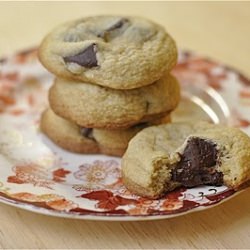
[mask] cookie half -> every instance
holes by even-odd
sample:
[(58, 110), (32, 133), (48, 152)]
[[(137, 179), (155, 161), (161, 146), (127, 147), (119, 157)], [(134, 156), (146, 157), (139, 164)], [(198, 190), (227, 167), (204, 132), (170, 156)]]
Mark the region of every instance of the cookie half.
[(43, 41), (39, 49), (39, 56), (40, 60), (47, 69), (59, 77), (78, 80), (116, 89), (132, 89), (148, 85), (157, 80), (166, 72), (168, 72), (175, 66), (177, 59), (177, 50), (175, 42), (162, 26), (143, 18), (138, 17), (106, 16), (96, 16), (94, 17), (88, 17), (62, 24), (51, 32)]
[(170, 191), (180, 186), (188, 187), (194, 187), (200, 185), (225, 185), (236, 189), (250, 180), (250, 138), (239, 129), (199, 122), (200, 123), (175, 123), (147, 128), (137, 134), (130, 142), (127, 150), (122, 160), (122, 170), (123, 180), (125, 184), (133, 193), (150, 198), (158, 198), (164, 195), (168, 191)]
[(61, 147), (72, 152), (78, 153), (82, 153), (91, 154), (99, 153), (116, 156), (122, 156), (127, 148), (129, 140), (134, 136), (141, 130), (146, 127), (153, 124), (161, 124), (166, 123), (170, 121), (170, 116), (167, 116), (161, 119), (153, 121), (151, 124), (147, 123), (139, 124), (131, 128), (122, 130), (107, 130), (84, 128), (79, 126), (56, 115), (51, 109), (48, 109), (42, 114), (40, 126), (42, 131), (55, 143)]
[(60, 116), (77, 124), (83, 127), (109, 129), (119, 129), (128, 128), (139, 123), (151, 121), (165, 116), (175, 109), (179, 102), (180, 98), (180, 88), (176, 78), (168, 74), (154, 83), (148, 86), (132, 90), (115, 90), (87, 83), (75, 82), (57, 78), (49, 93), (49, 97), (50, 105), (54, 112)]

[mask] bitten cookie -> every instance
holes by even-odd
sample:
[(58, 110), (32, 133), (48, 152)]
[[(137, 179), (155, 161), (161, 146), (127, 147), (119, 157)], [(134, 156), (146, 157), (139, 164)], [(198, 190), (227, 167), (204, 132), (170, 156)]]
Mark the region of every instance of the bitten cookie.
[(59, 77), (77, 80), (96, 84), (116, 89), (132, 89), (148, 85), (157, 80), (166, 72), (168, 72), (175, 66), (177, 59), (177, 49), (174, 41), (163, 27), (146, 19), (138, 17), (102, 16), (88, 17), (73, 21), (63, 24), (52, 31), (43, 41), (39, 49), (39, 56), (40, 60), (47, 69)]
[(172, 190), (179, 186), (192, 187), (204, 184), (211, 185), (225, 185), (236, 189), (245, 183), (250, 180), (250, 138), (239, 129), (216, 125), (201, 122), (199, 123), (175, 123), (147, 128), (137, 134), (130, 142), (127, 150), (122, 160), (122, 170), (123, 180), (125, 184), (132, 193), (151, 198), (158, 198), (164, 195), (168, 191)]
[(128, 90), (115, 90), (87, 83), (83, 83), (65, 80), (57, 78), (49, 93), (49, 97), (50, 105), (54, 112), (60, 116), (77, 124), (82, 127), (116, 129), (128, 128), (134, 125), (142, 122), (146, 122), (165, 116), (175, 109), (180, 99), (180, 89), (177, 80), (172, 76), (167, 74), (153, 84), (138, 89)]
[(170, 121), (170, 117), (168, 115), (162, 119), (156, 120), (150, 124), (148, 123), (139, 124), (131, 128), (122, 130), (106, 130), (83, 128), (56, 115), (51, 109), (47, 109), (42, 115), (41, 120), (41, 130), (54, 142), (61, 147), (72, 152), (79, 153), (88, 153), (92, 154), (99, 153), (116, 156), (122, 156), (126, 149), (129, 141), (138, 132), (144, 128), (150, 125), (155, 124), (161, 124), (166, 123)]

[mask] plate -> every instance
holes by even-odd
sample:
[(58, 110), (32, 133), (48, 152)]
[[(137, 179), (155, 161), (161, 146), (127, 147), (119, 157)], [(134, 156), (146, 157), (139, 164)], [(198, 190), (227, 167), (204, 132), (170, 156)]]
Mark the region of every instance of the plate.
[[(63, 150), (54, 144), (40, 132), (39, 127), (40, 114), (48, 106), (47, 93), (54, 77), (39, 64), (37, 57), (37, 50), (33, 48), (13, 55), (0, 60), (0, 201), (4, 203), (24, 209), (43, 214), (68, 218), (117, 221), (136, 220), (148, 220), (168, 218), (212, 207), (239, 193), (226, 187), (203, 186), (190, 189), (181, 188), (169, 193), (160, 200), (151, 200), (133, 195), (123, 186), (120, 170), (120, 159), (102, 155), (78, 155)], [(180, 80), (183, 90), (181, 103), (172, 116), (173, 121), (198, 120), (206, 120), (238, 127), (250, 135), (250, 81), (237, 71), (213, 61), (186, 51), (180, 51), (179, 61), (172, 73)]]

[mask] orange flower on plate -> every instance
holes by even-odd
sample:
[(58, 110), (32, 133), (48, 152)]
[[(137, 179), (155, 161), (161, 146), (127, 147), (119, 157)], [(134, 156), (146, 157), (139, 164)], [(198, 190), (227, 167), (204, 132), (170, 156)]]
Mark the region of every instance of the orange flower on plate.
[(52, 172), (52, 177), (49, 172), (41, 167), (35, 164), (29, 163), (30, 164), (14, 166), (12, 170), (15, 174), (16, 175), (9, 176), (7, 180), (9, 183), (24, 184), (31, 184), (35, 186), (43, 187), (47, 188), (52, 189), (52, 185), (53, 185), (57, 182), (61, 182), (65, 181), (65, 179), (66, 175), (70, 173), (70, 171), (60, 168)]
[(63, 169), (64, 168), (60, 168), (52, 172), (53, 174), (53, 180), (56, 182), (64, 182), (67, 175), (71, 173), (71, 171)]
[(35, 186), (45, 187), (51, 189), (51, 185), (53, 184), (53, 181), (48, 178), (48, 173), (41, 167), (35, 164), (30, 163), (25, 165), (20, 165), (13, 167), (13, 172), (16, 174), (8, 177), (7, 181), (10, 183), (22, 184), (26, 183), (28, 184), (32, 184)]
[(144, 215), (148, 214), (151, 209), (157, 210), (155, 209), (159, 208), (159, 206), (161, 202), (160, 200), (154, 200), (143, 198), (139, 198), (138, 201), (138, 203), (133, 207), (128, 210), (130, 215)]
[(21, 193), (17, 193), (11, 194), (11, 197), (16, 199), (21, 200), (27, 201), (34, 202), (40, 201), (40, 199), (38, 199), (37, 195), (25, 192), (19, 192)]
[(41, 205), (42, 206), (49, 207), (55, 210), (62, 211), (68, 211), (70, 210), (78, 207), (78, 205), (71, 201), (65, 199), (63, 196), (55, 194), (48, 194), (38, 195), (26, 192), (22, 192), (18, 193), (10, 194), (10, 197), (23, 202), (32, 203), (40, 203)]
[(58, 199), (60, 200), (56, 200), (47, 202), (47, 205), (55, 210), (60, 211), (68, 211), (70, 210), (78, 207), (79, 206), (71, 201), (69, 201), (65, 199)]
[(106, 188), (111, 185), (117, 182), (120, 177), (120, 170), (119, 165), (116, 161), (112, 160), (104, 161), (97, 160), (90, 164), (84, 164), (80, 166), (78, 171), (74, 173), (74, 177), (79, 180), (83, 182), (82, 186), (82, 190), (86, 189), (93, 190), (101, 189)]
[(119, 195), (115, 195), (111, 192), (106, 190), (101, 190), (99, 191), (95, 191), (81, 195), (80, 197), (91, 200), (93, 200), (97, 201), (96, 207), (99, 208), (107, 210), (115, 210), (116, 208), (120, 206), (133, 205), (137, 203), (137, 200), (132, 199), (128, 199), (120, 196)]

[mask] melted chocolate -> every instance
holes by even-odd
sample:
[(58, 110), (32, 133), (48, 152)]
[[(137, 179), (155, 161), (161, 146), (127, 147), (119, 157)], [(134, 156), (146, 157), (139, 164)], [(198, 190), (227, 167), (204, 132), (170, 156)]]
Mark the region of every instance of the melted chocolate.
[(223, 185), (223, 172), (218, 172), (214, 169), (218, 160), (218, 151), (215, 144), (209, 141), (199, 138), (195, 137), (188, 140), (186, 148), (185, 148), (180, 161), (172, 171), (172, 180), (180, 183), (186, 187), (192, 187), (204, 184), (217, 185)]
[(92, 44), (83, 51), (76, 55), (68, 56), (63, 58), (65, 62), (74, 63), (75, 63), (84, 67), (89, 68), (95, 67), (99, 65), (98, 64), (96, 56), (96, 44)]
[(81, 135), (89, 139), (94, 140), (96, 139), (93, 137), (93, 129), (91, 128), (86, 128), (82, 127), (81, 130)]
[(119, 20), (114, 24), (110, 27), (103, 31), (98, 34), (97, 36), (102, 38), (107, 41), (108, 39), (108, 37), (107, 37), (109, 33), (113, 31), (121, 28), (124, 24), (128, 22), (128, 19), (123, 18)]

